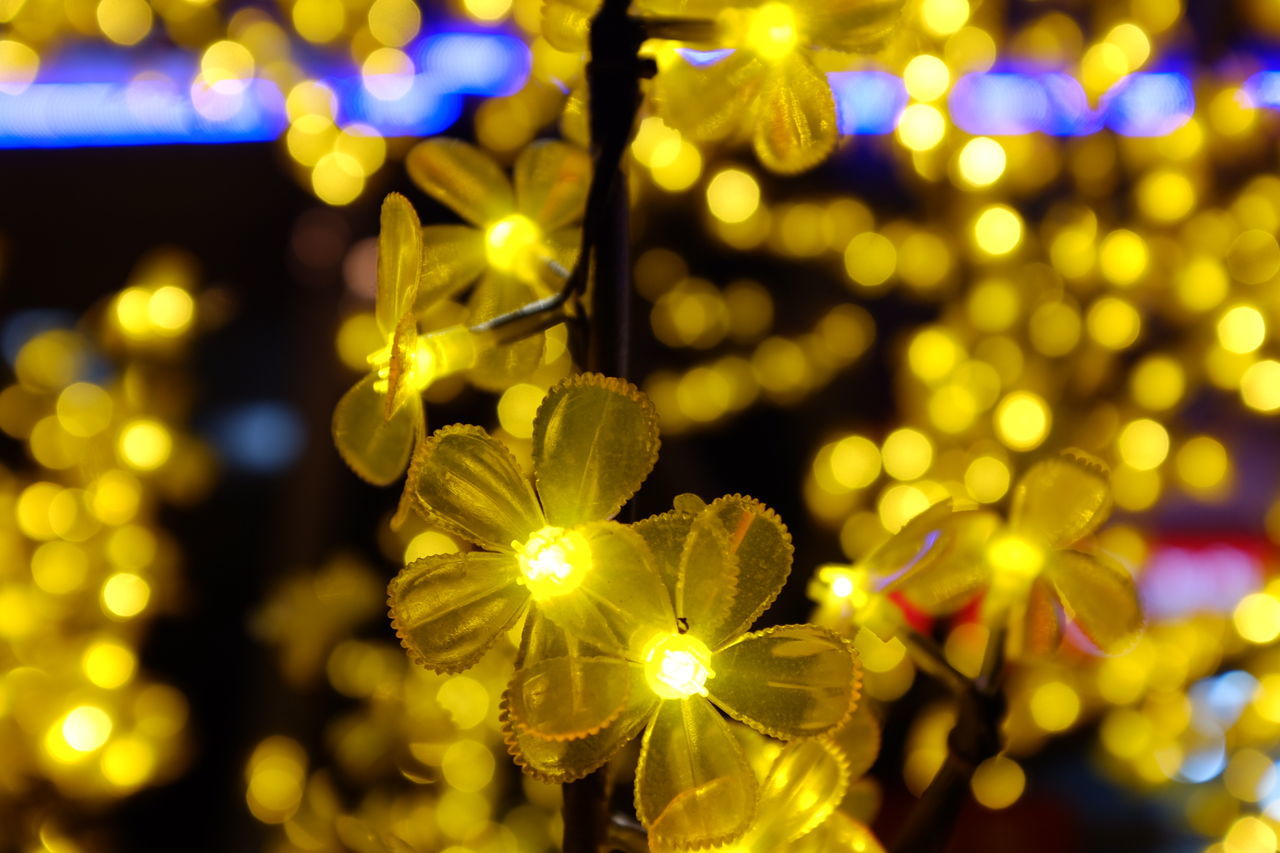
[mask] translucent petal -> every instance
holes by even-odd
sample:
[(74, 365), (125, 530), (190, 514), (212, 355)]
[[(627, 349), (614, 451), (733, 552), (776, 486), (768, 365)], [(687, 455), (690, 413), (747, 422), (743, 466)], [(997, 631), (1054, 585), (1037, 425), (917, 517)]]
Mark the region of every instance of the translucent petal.
[(539, 602), (539, 612), (570, 635), (613, 655), (633, 658), (656, 631), (672, 631), (676, 625), (670, 599), (658, 575), (652, 568), (652, 559), (643, 538), (633, 530), (615, 522), (595, 522), (577, 528), (589, 544), (592, 564), (575, 590)]
[(390, 419), (385, 419), (386, 395), (373, 389), (378, 377), (372, 372), (347, 391), (339, 401), (334, 411), (332, 430), (335, 444), (342, 458), (359, 477), (375, 485), (388, 485), (403, 474), (417, 437), (423, 430), (423, 407), (418, 397), (408, 400), (396, 410)]
[(706, 66), (695, 66), (681, 57), (662, 69), (653, 82), (653, 98), (660, 117), (671, 127), (698, 139), (712, 140), (725, 138), (742, 126), (747, 111), (767, 72), (767, 67), (753, 52), (736, 51), (719, 61)]
[(812, 3), (813, 13), (811, 30), (815, 35), (815, 41), (826, 47), (845, 52), (870, 52), (880, 49), (901, 23), (903, 0), (819, 0)]
[(659, 445), (657, 415), (647, 397), (627, 382), (597, 374), (580, 374), (551, 387), (536, 412), (532, 439), (535, 477), (545, 513), (551, 523), (562, 527), (613, 517), (642, 484), (656, 461)]
[(783, 739), (816, 736), (833, 730), (847, 720), (859, 695), (860, 669), (852, 646), (827, 629), (812, 625), (788, 625), (747, 634), (713, 655), (711, 665), (713, 675), (707, 682), (710, 698), (730, 715), (768, 735)]
[(531, 486), (508, 449), (478, 427), (456, 424), (438, 430), (422, 444), (411, 465), (408, 485), (415, 508), (430, 520), (480, 545), (495, 550), (511, 550), (513, 541), (522, 541), (545, 524)]
[(628, 702), (633, 666), (621, 658), (564, 656), (540, 660), (515, 671), (508, 692), (508, 711), (518, 731), (548, 740), (572, 740), (598, 733), (620, 716)]
[(582, 218), (591, 174), (591, 160), (585, 150), (556, 140), (539, 140), (524, 148), (516, 162), (514, 172), (515, 195), (519, 212), (530, 218), (545, 231), (558, 229)]
[(542, 32), (547, 41), (558, 50), (573, 53), (579, 53), (587, 50), (587, 39), (591, 19), (601, 5), (601, 0), (549, 0), (543, 4)]
[(777, 758), (759, 793), (753, 843), (753, 848), (761, 850), (783, 850), (785, 844), (811, 831), (825, 820), (838, 806), (848, 787), (849, 775), (843, 756), (835, 746), (823, 739), (813, 739), (787, 744)]
[(632, 528), (643, 536), (650, 548), (654, 567), (663, 580), (673, 601), (676, 596), (676, 584), (685, 540), (692, 526), (695, 516), (677, 509), (647, 518), (633, 524)]
[(1046, 547), (1060, 547), (1072, 544), (1090, 533), (1106, 519), (1112, 504), (1108, 473), (1102, 463), (1079, 451), (1071, 451), (1039, 460), (1023, 474), (1014, 492), (1010, 518), (1011, 526), (1018, 534), (1043, 542)]
[(489, 154), (461, 140), (437, 136), (419, 143), (406, 156), (406, 165), (410, 178), (424, 191), (474, 225), (484, 227), (514, 211), (515, 205), (513, 192), (509, 181)]
[(502, 698), (500, 718), (508, 751), (517, 763), (533, 776), (547, 782), (562, 783), (581, 778), (604, 764), (637, 735), (654, 716), (659, 700), (643, 683), (643, 675), (638, 667), (631, 667), (632, 684), (629, 693), (629, 700), (618, 717), (599, 732), (580, 739), (555, 741), (537, 737), (520, 731), (511, 721), (507, 693)]
[(1024, 654), (1041, 655), (1048, 654), (1056, 650), (1060, 644), (1062, 636), (1062, 622), (1056, 595), (1051, 585), (1043, 575), (1033, 580), (1026, 596), (1013, 610), (1009, 631), (1012, 656), (1020, 656)]
[(1130, 647), (1142, 630), (1144, 619), (1133, 578), (1124, 567), (1104, 555), (1065, 550), (1050, 554), (1045, 569), (1045, 576), (1054, 586), (1068, 615), (1101, 650), (1110, 654), (1118, 654)]
[(787, 849), (789, 853), (885, 853), (885, 849), (867, 826), (840, 811), (836, 811), (821, 825), (813, 831), (790, 844)]
[(715, 515), (729, 535), (730, 546), (738, 562), (738, 590), (729, 613), (715, 634), (701, 637), (713, 650), (723, 641), (747, 630), (778, 595), (790, 571), (793, 553), (790, 533), (775, 512), (753, 498), (740, 495), (720, 497), (710, 505), (709, 511)]
[(464, 225), (432, 225), (422, 228), (423, 248), (423, 267), (417, 309), (421, 310), (439, 300), (453, 295), (480, 278), (487, 266), (483, 233), (472, 227)]
[[(531, 374), (542, 362), (544, 339), (543, 334), (536, 334), (521, 341), (484, 350), (478, 356), (476, 365), (468, 372), (468, 377), (474, 385), (485, 390), (502, 391)], [(484, 276), (468, 300), (468, 324), (473, 325), (512, 311), (534, 300), (538, 296), (533, 288), (511, 276), (491, 271)]]
[(700, 696), (684, 700), (665, 700), (645, 734), (636, 775), (636, 805), (639, 818), (659, 844), (680, 850), (727, 843), (743, 835), (752, 824), (757, 782), (725, 720)]
[(391, 193), (384, 200), (381, 210), (378, 243), (376, 301), (375, 315), (379, 328), (385, 336), (393, 335), (403, 316), (414, 306), (422, 264), (422, 246), (421, 227), (417, 214), (408, 200), (398, 193)]
[(868, 558), (868, 563), (873, 572), (883, 578), (881, 587), (887, 592), (900, 591), (914, 604), (932, 613), (948, 612), (964, 604), (989, 582), (991, 574), (986, 557), (986, 547), (1000, 525), (1000, 517), (994, 513), (981, 510), (952, 511), (948, 505), (937, 505), (910, 522)]
[(430, 556), (417, 560), (402, 569), (389, 585), (388, 598), (393, 629), (414, 661), (438, 672), (457, 672), (472, 666), (500, 636), (514, 625), (528, 601), (528, 593), (516, 583), (518, 571), (514, 558), (510, 555), (479, 552)]
[(797, 53), (774, 65), (767, 77), (755, 107), (754, 149), (762, 164), (771, 171), (782, 174), (794, 174), (819, 165), (834, 149), (838, 135), (835, 100), (826, 77), (816, 69), (806, 55)]
[(677, 616), (682, 619), (687, 632), (699, 637), (723, 637), (722, 629), (731, 612), (736, 593), (738, 569), (736, 554), (731, 544), (729, 532), (724, 528), (715, 509), (709, 507), (695, 518), (685, 541), (678, 566), (675, 603)]
[(879, 754), (882, 738), (881, 725), (869, 702), (860, 702), (847, 722), (834, 732), (832, 739), (842, 752), (848, 764), (850, 778), (854, 780), (869, 771)]

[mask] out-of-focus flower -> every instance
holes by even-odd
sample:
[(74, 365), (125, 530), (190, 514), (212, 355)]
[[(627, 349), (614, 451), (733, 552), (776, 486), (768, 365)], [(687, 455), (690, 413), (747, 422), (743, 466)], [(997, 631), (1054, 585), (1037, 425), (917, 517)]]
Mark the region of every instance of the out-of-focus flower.
[(550, 388), (535, 417), (532, 454), (536, 493), (509, 450), (479, 427), (455, 425), (441, 429), (423, 443), (413, 463), (406, 488), (406, 502), (438, 526), (486, 550), (424, 557), (405, 567), (389, 586), (392, 625), (413, 659), (434, 670), (452, 673), (469, 667), (523, 614), (530, 599), (553, 621), (566, 627), (589, 623), (582, 633), (613, 630), (627, 619), (642, 619), (665, 595), (649, 564), (648, 550), (637, 532), (609, 520), (640, 486), (656, 460), (659, 442), (656, 416), (646, 397), (626, 382), (594, 374), (582, 374)]
[(860, 669), (852, 647), (828, 630), (812, 625), (784, 625), (748, 633), (749, 627), (778, 594), (790, 570), (792, 551), (789, 533), (775, 513), (753, 499), (737, 495), (722, 498), (694, 513), (680, 509), (637, 523), (668, 593), (639, 613), (633, 599), (615, 600), (613, 608), (629, 612), (606, 627), (581, 620), (559, 622), (568, 635), (541, 630), (541, 618), (528, 631), (507, 698), (507, 733), (512, 755), (537, 776), (558, 781), (580, 777), (602, 764), (643, 728), (644, 733), (637, 774), (636, 804), (639, 817), (656, 843), (680, 849), (730, 843), (749, 831), (755, 810), (756, 783), (741, 747), (716, 707), (763, 733), (781, 739), (807, 738), (829, 733), (847, 719), (857, 699)]
[[(571, 268), (579, 246), (578, 222), (583, 214), (591, 169), (589, 156), (579, 148), (554, 140), (540, 140), (523, 149), (514, 166), (512, 182), (488, 153), (460, 140), (436, 137), (417, 144), (405, 160), (410, 176), (419, 187), (467, 221), (467, 225), (429, 225), (422, 229), (424, 251), (431, 260), (424, 268), (421, 285), (424, 295), (452, 295), (478, 280), (468, 303), (472, 325), (508, 312), (558, 289), (564, 279), (552, 267)], [(519, 343), (482, 354), (470, 378), (481, 387), (500, 390), (535, 369), (542, 352), (542, 336), (535, 336)]]

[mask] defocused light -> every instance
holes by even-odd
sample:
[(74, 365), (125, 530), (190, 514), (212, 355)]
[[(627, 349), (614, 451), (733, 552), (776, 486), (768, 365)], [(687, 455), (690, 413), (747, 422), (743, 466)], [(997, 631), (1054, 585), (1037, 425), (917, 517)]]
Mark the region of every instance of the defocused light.
[(727, 223), (738, 223), (746, 221), (754, 214), (760, 203), (760, 191), (758, 183), (750, 174), (742, 170), (733, 168), (720, 171), (709, 181), (706, 192), (708, 208), (717, 219)]
[(129, 619), (141, 613), (147, 606), (152, 591), (146, 581), (137, 575), (130, 573), (119, 573), (108, 578), (102, 589), (102, 603), (109, 613), (123, 619)]
[(995, 410), (995, 426), (1001, 441), (1014, 450), (1030, 450), (1042, 443), (1046, 437), (1050, 426), (1050, 412), (1043, 398), (1031, 391), (1015, 391), (1005, 396)]
[(1004, 148), (995, 140), (988, 137), (978, 137), (971, 140), (962, 148), (958, 158), (958, 167), (961, 178), (968, 185), (974, 187), (984, 187), (996, 182), (1004, 172), (1006, 165), (1006, 154)]
[(913, 99), (923, 102), (932, 102), (945, 94), (950, 83), (950, 71), (945, 62), (935, 56), (923, 54), (910, 59), (903, 71), (903, 83), (908, 93)]
[(172, 439), (168, 430), (162, 423), (154, 420), (143, 419), (129, 422), (121, 431), (117, 444), (117, 449), (121, 460), (131, 467), (143, 471), (150, 471), (158, 468), (168, 461), (172, 447)]
[(91, 752), (102, 747), (110, 736), (113, 726), (111, 718), (103, 709), (90, 705), (81, 705), (68, 712), (62, 720), (60, 728), (61, 734), (66, 743), (76, 752)]
[(1273, 412), (1280, 408), (1280, 362), (1268, 359), (1256, 362), (1247, 369), (1241, 378), (1240, 389), (1241, 397), (1247, 406), (1260, 412)]
[(939, 110), (927, 104), (913, 104), (906, 107), (898, 117), (897, 136), (902, 144), (913, 151), (927, 151), (936, 147), (946, 134), (946, 121)]
[(978, 248), (990, 255), (1005, 255), (1014, 250), (1022, 240), (1023, 224), (1021, 217), (1010, 207), (1003, 205), (993, 205), (984, 209), (973, 222), (973, 237)]
[(1144, 418), (1130, 422), (1121, 431), (1117, 440), (1118, 449), (1125, 463), (1138, 470), (1152, 470), (1164, 462), (1169, 450), (1169, 434), (1162, 425), (1153, 420)]
[(1258, 309), (1250, 305), (1236, 305), (1225, 312), (1220, 318), (1217, 324), (1217, 333), (1219, 341), (1223, 348), (1230, 352), (1242, 354), (1256, 351), (1265, 342), (1267, 330), (1265, 318)]

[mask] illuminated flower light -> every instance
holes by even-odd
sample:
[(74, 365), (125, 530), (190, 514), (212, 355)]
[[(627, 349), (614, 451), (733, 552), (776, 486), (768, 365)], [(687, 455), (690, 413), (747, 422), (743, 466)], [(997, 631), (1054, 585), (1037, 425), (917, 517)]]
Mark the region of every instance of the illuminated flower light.
[[(402, 195), (392, 193), (384, 200), (378, 247), (378, 266), (375, 317), (386, 344), (368, 357), (373, 370), (342, 397), (334, 411), (333, 432), (335, 443), (344, 460), (362, 478), (376, 485), (387, 485), (403, 473), (415, 444), (425, 432), (425, 414), (420, 394), (437, 378), (473, 366), (480, 348), (476, 338), (466, 327), (456, 326), (426, 335), (419, 334), (417, 313), (444, 296), (444, 292), (420, 290), (420, 277), (424, 274), (422, 230), (412, 206)], [(428, 270), (435, 259), (428, 256)]]
[[(438, 261), (425, 269), (421, 285), (428, 294), (453, 295), (479, 279), (468, 301), (469, 321), (475, 325), (557, 291), (564, 281), (561, 272), (572, 267), (579, 246), (578, 220), (582, 217), (590, 175), (590, 159), (584, 151), (560, 141), (539, 141), (523, 149), (514, 166), (514, 187), (488, 153), (457, 139), (437, 138), (424, 141), (411, 150), (405, 162), (411, 178), (429, 195), (457, 212), (468, 225), (429, 225), (422, 230), (424, 252)], [(535, 369), (541, 360), (544, 336), (537, 334), (524, 341), (482, 354), (469, 377), (477, 386), (500, 391)]]
[(505, 730), (511, 755), (537, 778), (562, 782), (579, 778), (605, 762), (643, 729), (636, 793), (637, 810), (653, 844), (676, 848), (725, 844), (740, 838), (751, 828), (758, 787), (741, 745), (715, 708), (769, 736), (782, 739), (807, 738), (831, 732), (848, 719), (859, 694), (860, 668), (852, 648), (832, 632), (814, 625), (785, 625), (748, 633), (750, 626), (778, 594), (790, 570), (792, 551), (788, 530), (771, 510), (751, 498), (734, 494), (707, 505), (689, 495), (677, 499), (677, 509), (636, 523), (660, 586), (658, 600), (623, 599), (606, 620), (587, 613), (549, 625), (540, 612), (527, 623), (518, 666), (505, 699)]
[(555, 623), (567, 628), (587, 624), (584, 634), (628, 633), (635, 628), (603, 615), (608, 602), (625, 602), (641, 621), (665, 595), (648, 565), (647, 549), (637, 532), (609, 520), (638, 488), (657, 459), (658, 422), (650, 404), (632, 385), (595, 374), (581, 374), (549, 389), (535, 416), (533, 439), (535, 492), (507, 449), (480, 428), (455, 425), (437, 431), (416, 453), (405, 489), (405, 503), (433, 524), (486, 550), (424, 557), (405, 567), (389, 586), (392, 625), (413, 658), (433, 670), (451, 672), (469, 667), (523, 614), (530, 599)]

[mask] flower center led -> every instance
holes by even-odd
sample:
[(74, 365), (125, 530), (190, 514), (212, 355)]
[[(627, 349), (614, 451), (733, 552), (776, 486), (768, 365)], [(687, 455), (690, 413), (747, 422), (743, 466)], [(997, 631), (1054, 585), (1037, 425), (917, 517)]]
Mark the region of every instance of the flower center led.
[[(403, 375), (399, 386), (420, 393), (432, 383), (438, 374), (436, 355), (433, 348), (425, 336), (417, 336), (412, 346), (406, 349), (403, 364)], [(390, 343), (368, 356), (368, 361), (377, 373), (377, 379), (374, 384), (374, 390), (385, 395), (390, 389), (391, 359), (394, 343)]]
[(571, 592), (579, 586), (592, 567), (592, 556), (589, 544), (582, 534), (572, 529), (547, 526), (535, 532), (524, 543), (513, 541), (521, 576), (518, 581), (528, 589), (535, 601), (541, 601)]
[(646, 680), (653, 691), (662, 699), (682, 699), (692, 695), (707, 696), (705, 683), (716, 674), (710, 669), (711, 652), (705, 643), (687, 634), (665, 632), (657, 635), (647, 643), (642, 652)]
[(768, 61), (776, 61), (788, 55), (799, 43), (799, 35), (796, 14), (785, 2), (768, 2), (761, 6), (751, 15), (746, 34), (746, 44), (749, 49)]
[(523, 278), (536, 277), (536, 268), (542, 235), (539, 227), (527, 217), (520, 214), (511, 214), (490, 225), (485, 233), (486, 254), (489, 265), (501, 271), (515, 274)]
[(1007, 535), (999, 538), (988, 547), (987, 557), (998, 577), (1002, 576), (1007, 578), (1028, 579), (1035, 576), (1045, 563), (1045, 554), (1043, 549), (1021, 537)]

